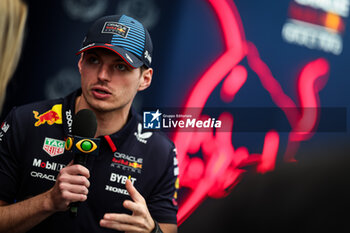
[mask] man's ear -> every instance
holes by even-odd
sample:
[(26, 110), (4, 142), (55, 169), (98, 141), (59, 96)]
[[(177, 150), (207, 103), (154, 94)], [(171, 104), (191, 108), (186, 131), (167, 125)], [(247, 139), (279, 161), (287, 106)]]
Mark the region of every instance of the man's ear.
[(83, 57), (83, 53), (82, 55), (81, 53), (80, 58), (78, 62), (78, 66), (79, 72), (81, 75), (81, 70)]
[(144, 90), (150, 86), (152, 79), (153, 73), (153, 69), (151, 68), (147, 68), (149, 69), (144, 70), (141, 75), (141, 79), (140, 84), (138, 90), (139, 91), (140, 91)]

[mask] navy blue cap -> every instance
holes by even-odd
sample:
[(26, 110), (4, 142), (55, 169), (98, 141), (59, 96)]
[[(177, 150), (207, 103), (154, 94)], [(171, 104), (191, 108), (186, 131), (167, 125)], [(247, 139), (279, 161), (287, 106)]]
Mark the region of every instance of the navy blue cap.
[(82, 44), (81, 48), (77, 53), (77, 55), (87, 50), (94, 48), (105, 48), (111, 50), (116, 53), (128, 64), (133, 68), (137, 68), (143, 65), (149, 67), (151, 66), (153, 46), (149, 33), (145, 27), (138, 21), (126, 15), (113, 15), (109, 16), (105, 16), (95, 21), (89, 30)]

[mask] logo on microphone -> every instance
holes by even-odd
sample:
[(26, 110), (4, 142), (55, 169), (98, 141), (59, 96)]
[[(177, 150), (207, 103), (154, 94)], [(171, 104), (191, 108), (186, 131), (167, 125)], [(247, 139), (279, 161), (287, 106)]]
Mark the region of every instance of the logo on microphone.
[(88, 154), (86, 153), (90, 153), (96, 150), (99, 147), (96, 144), (96, 143), (89, 139), (84, 138), (82, 139), (76, 143), (76, 147), (79, 151)]
[(159, 109), (156, 110), (158, 111), (147, 111), (143, 112), (143, 128), (146, 129), (160, 129), (161, 127), (161, 117), (162, 113), (159, 112)]

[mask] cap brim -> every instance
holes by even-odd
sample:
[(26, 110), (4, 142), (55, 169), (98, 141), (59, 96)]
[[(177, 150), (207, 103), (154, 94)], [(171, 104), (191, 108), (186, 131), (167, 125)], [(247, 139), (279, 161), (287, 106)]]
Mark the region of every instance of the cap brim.
[(141, 67), (144, 63), (134, 55), (130, 52), (120, 47), (112, 45), (113, 44), (98, 43), (95, 43), (85, 46), (79, 50), (76, 54), (77, 55), (81, 54), (81, 53), (91, 49), (98, 48), (104, 48), (112, 51), (116, 53), (129, 65), (133, 68), (137, 68)]

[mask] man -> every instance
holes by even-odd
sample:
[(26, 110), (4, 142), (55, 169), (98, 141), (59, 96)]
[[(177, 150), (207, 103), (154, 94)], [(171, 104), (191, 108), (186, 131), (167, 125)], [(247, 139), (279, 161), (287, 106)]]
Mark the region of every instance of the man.
[[(152, 43), (148, 32), (141, 23), (130, 17), (113, 15), (98, 19), (91, 27), (83, 42), (83, 46), (78, 52), (81, 56), (78, 65), (81, 76), (81, 89), (62, 99), (46, 101), (14, 108), (1, 126), (0, 143), (0, 232), (114, 232), (118, 231), (133, 232), (177, 232), (176, 217), (177, 207), (176, 200), (178, 184), (176, 155), (173, 143), (159, 132), (143, 132), (140, 118), (132, 108), (132, 102), (137, 92), (146, 89), (151, 83), (153, 71), (151, 65)], [(96, 115), (98, 125), (95, 137), (100, 138), (99, 156), (89, 156), (87, 168), (73, 163), (71, 153), (64, 151), (65, 140), (71, 132), (73, 115), (82, 109), (91, 109)], [(80, 202), (77, 217), (70, 216), (68, 209), (72, 202)]]

